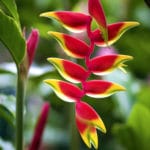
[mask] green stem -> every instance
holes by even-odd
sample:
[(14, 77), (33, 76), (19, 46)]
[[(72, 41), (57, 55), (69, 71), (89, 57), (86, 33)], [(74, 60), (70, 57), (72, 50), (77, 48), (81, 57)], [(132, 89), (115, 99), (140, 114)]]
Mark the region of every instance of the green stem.
[(73, 104), (71, 104), (70, 111), (70, 118), (71, 132), (71, 137), (70, 150), (79, 150), (80, 148), (79, 137), (76, 126), (75, 117), (75, 113), (74, 115), (75, 111), (75, 105)]
[(24, 100), (25, 94), (26, 84), (27, 74), (23, 66), (25, 65), (22, 65), (22, 64), (17, 67), (18, 71), (17, 87), (16, 103), (16, 150), (23, 150), (23, 119), (24, 117), (23, 118), (24, 108)]

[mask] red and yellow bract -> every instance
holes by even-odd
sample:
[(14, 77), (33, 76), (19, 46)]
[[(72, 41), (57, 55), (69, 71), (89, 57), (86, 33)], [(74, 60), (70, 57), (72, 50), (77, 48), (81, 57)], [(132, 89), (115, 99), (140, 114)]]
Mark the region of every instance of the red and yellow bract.
[(80, 101), (80, 99), (84, 96), (84, 92), (81, 89), (74, 85), (70, 83), (64, 81), (53, 79), (46, 79), (48, 80), (44, 80), (44, 82), (50, 85), (55, 92), (58, 97), (63, 100), (67, 102), (75, 102)]
[(84, 83), (84, 87), (86, 95), (90, 96), (91, 97), (98, 98), (102, 98), (107, 97), (115, 93), (116, 92), (120, 91), (124, 91), (125, 89), (125, 88), (115, 83), (110, 82), (102, 80), (91, 80), (89, 81), (88, 81)]
[(63, 78), (73, 83), (80, 83), (86, 80), (87, 76), (88, 76), (88, 72), (82, 67), (79, 65), (75, 63), (64, 59), (56, 58), (48, 58), (48, 61), (52, 63), (59, 72)]
[(57, 32), (47, 32), (56, 39), (62, 47), (67, 54), (72, 57), (82, 59), (88, 56), (90, 52), (90, 47), (84, 42), (80, 40), (66, 34)]
[(114, 55), (109, 55), (94, 57), (96, 58), (91, 59), (88, 67), (91, 72), (97, 75), (104, 75), (108, 74), (113, 71), (117, 68), (121, 68), (120, 69), (122, 68), (124, 64), (122, 64), (126, 61), (133, 59), (133, 57), (131, 56), (126, 55), (122, 55), (112, 54)]
[(53, 11), (55, 12), (50, 12), (42, 13), (40, 16), (51, 18), (55, 19), (61, 23), (64, 27), (73, 32), (81, 32), (85, 30), (86, 30), (87, 26), (91, 20), (91, 17), (85, 14), (77, 12), (65, 11)]
[(108, 25), (108, 39), (107, 44), (103, 38), (103, 36), (102, 31), (98, 30), (98, 29), (92, 32), (92, 39), (98, 47), (99, 46), (104, 47), (108, 45), (106, 44), (110, 45), (114, 44), (121, 36), (124, 33), (131, 28), (132, 28), (139, 25), (139, 23), (137, 22), (120, 22), (116, 23)]
[(76, 121), (79, 132), (83, 140), (89, 148), (91, 148), (91, 144), (93, 144), (93, 145), (97, 150), (98, 146), (98, 139), (96, 129), (98, 129), (105, 133), (106, 133), (106, 129), (104, 124), (100, 117), (91, 106), (84, 102), (77, 102), (76, 105), (75, 109), (76, 111)]

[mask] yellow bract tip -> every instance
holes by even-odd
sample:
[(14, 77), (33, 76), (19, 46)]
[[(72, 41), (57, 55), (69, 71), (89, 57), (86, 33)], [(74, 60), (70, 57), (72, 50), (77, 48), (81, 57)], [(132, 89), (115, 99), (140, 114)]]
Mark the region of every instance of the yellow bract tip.
[(43, 13), (42, 14), (41, 12), (40, 17), (54, 17), (52, 18), (56, 17), (54, 12), (45, 12)]
[(62, 33), (52, 31), (48, 31), (48, 34), (52, 36), (60, 39), (62, 34)]

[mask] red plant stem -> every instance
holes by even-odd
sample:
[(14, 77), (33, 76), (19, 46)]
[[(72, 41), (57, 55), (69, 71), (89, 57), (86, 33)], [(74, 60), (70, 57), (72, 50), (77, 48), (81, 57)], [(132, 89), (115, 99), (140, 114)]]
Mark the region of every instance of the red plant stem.
[(83, 81), (81, 82), (82, 90), (84, 93), (85, 94), (86, 93), (85, 88), (85, 83), (88, 78), (90, 77), (91, 73), (91, 71), (89, 69), (90, 58), (92, 53), (93, 53), (95, 44), (93, 40), (92, 39), (91, 23), (92, 19), (91, 19), (88, 24), (87, 27), (87, 34), (89, 38), (90, 42), (90, 51), (88, 55), (88, 56), (85, 57), (85, 63), (87, 70), (87, 79), (86, 77), (85, 81)]

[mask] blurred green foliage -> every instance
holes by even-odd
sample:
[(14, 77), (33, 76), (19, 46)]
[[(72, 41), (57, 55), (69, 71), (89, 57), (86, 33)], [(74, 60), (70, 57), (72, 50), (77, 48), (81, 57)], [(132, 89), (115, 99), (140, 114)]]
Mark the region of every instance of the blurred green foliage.
[[(104, 8), (109, 24), (118, 21), (136, 21), (140, 22), (140, 26), (130, 30), (122, 36), (120, 40), (114, 45), (118, 53), (132, 55), (135, 59), (128, 63), (128, 70), (129, 74), (122, 75), (120, 72), (115, 72), (113, 76), (109, 79), (124, 85), (127, 89), (127, 91), (118, 95), (105, 99), (96, 100), (85, 97), (85, 101), (92, 105), (100, 115), (106, 124), (107, 132), (106, 136), (100, 133), (99, 137), (100, 149), (107, 150), (148, 150), (150, 146), (150, 133), (149, 129), (150, 119), (150, 103), (149, 99), (150, 95), (150, 85), (149, 81), (150, 71), (150, 41), (149, 43), (150, 35), (150, 10), (146, 5), (143, 0), (116, 0), (112, 2), (112, 0), (101, 0), (104, 6)], [(29, 85), (28, 83), (27, 91), (25, 123), (25, 139), (26, 145), (28, 145), (33, 134), (33, 130), (39, 113), (39, 109), (43, 100), (48, 100), (51, 104), (51, 110), (46, 131), (44, 135), (44, 146), (49, 147), (46, 149), (56, 150), (69, 149), (71, 129), (69, 110), (72, 106), (63, 102), (41, 81), (47, 78), (61, 78), (55, 70), (51, 69), (51, 65), (46, 60), (47, 57), (57, 57), (68, 58), (63, 52), (56, 42), (52, 38), (47, 35), (48, 31), (53, 30), (63, 32), (68, 32), (56, 22), (49, 19), (39, 17), (39, 14), (46, 11), (63, 10), (77, 10), (86, 12), (85, 7), (87, 4), (87, 0), (20, 0), (16, 0), (22, 29), (26, 28), (27, 36), (31, 28), (38, 28), (40, 32), (40, 41), (35, 59), (35, 64), (32, 66), (39, 66), (37, 73), (44, 69), (45, 65), (49, 67), (48, 71), (45, 71), (41, 74), (30, 76)], [(0, 89), (4, 89), (9, 88), (9, 84), (14, 85), (12, 90), (15, 89), (14, 80), (15, 74), (5, 68), (0, 68)], [(0, 63), (8, 62), (12, 62), (12, 61), (4, 46), (0, 42)], [(0, 125), (0, 129), (3, 129), (4, 124), (9, 124), (7, 121), (12, 113), (0, 107), (0, 112), (7, 113), (4, 115), (10, 115), (5, 118), (1, 114), (0, 117), (4, 121)], [(80, 144), (82, 150), (87, 149), (80, 139)], [(7, 93), (3, 90), (0, 90), (0, 95)], [(10, 126), (9, 132), (13, 130)], [(0, 132), (0, 137), (4, 139), (2, 135)], [(6, 73), (8, 77), (3, 77)], [(6, 139), (12, 142), (12, 139)], [(9, 137), (6, 131), (5, 134)], [(7, 96), (10, 97), (11, 93)]]

